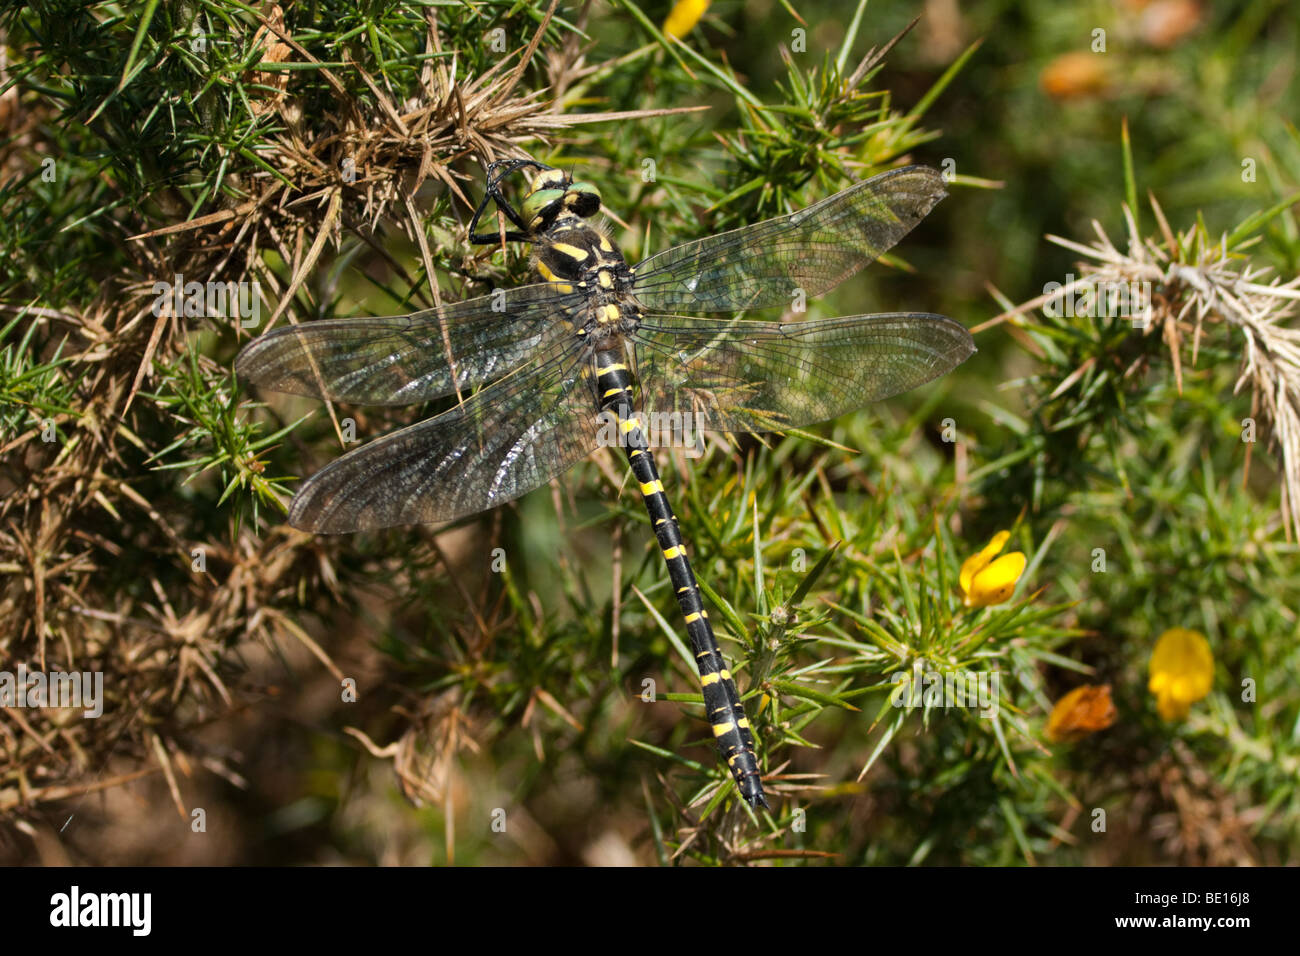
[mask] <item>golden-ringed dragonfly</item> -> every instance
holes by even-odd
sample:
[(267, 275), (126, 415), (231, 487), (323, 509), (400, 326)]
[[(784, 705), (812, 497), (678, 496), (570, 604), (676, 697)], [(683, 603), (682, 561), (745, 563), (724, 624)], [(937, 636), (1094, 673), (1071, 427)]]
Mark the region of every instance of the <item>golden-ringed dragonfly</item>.
[[(647, 437), (647, 422), (657, 415), (704, 432), (749, 433), (795, 428), (827, 420), (943, 376), (975, 351), (968, 330), (944, 316), (920, 313), (895, 313), (792, 322), (742, 320), (726, 314), (791, 304), (798, 294), (820, 296), (874, 260), (910, 231), (946, 193), (941, 175), (915, 165), (879, 174), (800, 211), (670, 248), (631, 267), (593, 218), (602, 206), (597, 188), (549, 165), (521, 158), (489, 165), (484, 198), (469, 226), (473, 244), (507, 241), (529, 242), (539, 282), (408, 315), (325, 320), (271, 331), (246, 346), (235, 363), (241, 377), (264, 388), (348, 403), (406, 405), (457, 394), (464, 399), (444, 413), (375, 440), (333, 461), (301, 485), (287, 516), (293, 527), (319, 533), (341, 533), (420, 523), (448, 522), (513, 500), (565, 471), (611, 438), (623, 448), (647, 509), (695, 653), (705, 708), (718, 748), (743, 797), (752, 807), (767, 806), (751, 730), (735, 683), (719, 648)], [(523, 168), (537, 170), (517, 210), (502, 189), (506, 176)], [(500, 233), (475, 231), (492, 201), (514, 228)]]

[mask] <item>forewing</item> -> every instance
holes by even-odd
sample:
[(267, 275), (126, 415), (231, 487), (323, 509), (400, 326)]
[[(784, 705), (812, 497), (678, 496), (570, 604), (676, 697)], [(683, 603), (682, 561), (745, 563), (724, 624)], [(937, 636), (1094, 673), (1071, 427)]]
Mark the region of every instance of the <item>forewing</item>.
[(267, 389), (357, 404), (388, 405), (414, 404), (472, 388), (505, 375), (549, 343), (571, 332), (564, 319), (581, 300), (581, 296), (552, 283), (539, 283), (404, 316), (329, 319), (274, 330), (248, 344), (236, 359), (236, 371), (242, 378)]
[(465, 402), (438, 416), (380, 438), (337, 459), (306, 481), (292, 501), (288, 520), (295, 528), (320, 533), (340, 533), (403, 525), (449, 521), (508, 502), (541, 485), (590, 453), (597, 445), (596, 409), (590, 382), (590, 350), (579, 341), (557, 343), (532, 366), (508, 376), (470, 396)]
[(645, 412), (690, 415), (684, 427), (706, 431), (759, 432), (796, 428), (837, 417), (871, 402), (910, 390), (950, 371), (976, 350), (966, 328), (943, 316), (920, 313), (896, 313), (792, 323), (705, 320), (671, 315), (647, 315), (629, 340)]
[(941, 174), (927, 167), (911, 166), (882, 173), (797, 212), (673, 247), (638, 264), (633, 291), (647, 311), (733, 311), (789, 304), (797, 288), (809, 296), (822, 295), (880, 256), (911, 230), (946, 193)]

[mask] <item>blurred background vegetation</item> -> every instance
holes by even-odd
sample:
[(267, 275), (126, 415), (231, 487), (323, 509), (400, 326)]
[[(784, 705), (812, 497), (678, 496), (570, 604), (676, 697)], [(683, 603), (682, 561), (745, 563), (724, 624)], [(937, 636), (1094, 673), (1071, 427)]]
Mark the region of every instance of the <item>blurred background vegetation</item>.
[[(1300, 186), (1300, 10), (1282, 0), (803, 2), (720, 0), (679, 10), (680, 43), (663, 35), (669, 3), (402, 3), (59, 0), (5, 8), (0, 32), (0, 667), (104, 671), (109, 701), (95, 722), (46, 708), (0, 712), (0, 861), (112, 863), (324, 863), (1226, 864), (1295, 862), (1300, 831), (1300, 574), (1293, 494), (1300, 455), (1300, 352), (1286, 326), (1300, 260), (1295, 204)], [(603, 451), (551, 488), (457, 525), (319, 540), (286, 527), (278, 501), (341, 451), (332, 417), (312, 401), (247, 394), (230, 372), (238, 347), (270, 323), (427, 307), (525, 280), (527, 254), (469, 248), (464, 235), (488, 159), (522, 154), (573, 167), (599, 187), (627, 258), (808, 204), (889, 165), (920, 161), (954, 175), (949, 197), (882, 263), (815, 305), (818, 316), (909, 309), (947, 313), (975, 331), (979, 354), (934, 385), (797, 436), (710, 442), (704, 458), (666, 457), (662, 469), (759, 737), (774, 811), (755, 820), (738, 805), (700, 715), (691, 664), (673, 649), (677, 610), (623, 462)], [(1033, 301), (1087, 272), (1152, 281), (1151, 318), (1051, 316)], [(155, 314), (155, 281), (257, 281), (266, 300), (256, 329), (227, 316)], [(998, 717), (943, 706), (893, 707), (896, 674), (1000, 675)], [(1004, 530), (1015, 594), (983, 594), (966, 563)], [(335, 409), (365, 440), (418, 419), (423, 409)]]

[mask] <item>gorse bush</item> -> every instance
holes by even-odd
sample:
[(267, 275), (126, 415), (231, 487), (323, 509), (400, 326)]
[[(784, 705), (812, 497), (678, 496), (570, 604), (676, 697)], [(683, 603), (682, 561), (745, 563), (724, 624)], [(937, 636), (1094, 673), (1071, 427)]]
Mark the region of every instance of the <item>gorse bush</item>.
[[(1293, 863), (1300, 829), (1296, 613), (1300, 596), (1300, 344), (1291, 323), (1300, 294), (1300, 139), (1293, 120), (1300, 14), (1281, 3), (977, 3), (909, 25), (915, 5), (666, 4), (81, 2), (6, 7), (0, 27), (0, 673), (100, 673), (102, 716), (12, 698), (0, 724), (0, 817), (5, 859), (35, 859), (42, 832), (80, 861), (184, 861), (964, 863)], [(288, 527), (283, 510), (298, 483), (350, 447), (450, 407), (340, 407), (247, 389), (231, 371), (237, 350), (266, 329), (330, 316), (406, 313), (532, 281), (526, 246), (470, 246), (466, 233), (491, 161), (523, 155), (570, 170), (600, 190), (613, 239), (631, 262), (686, 241), (799, 209), (884, 169), (916, 161), (944, 171), (950, 196), (880, 263), (788, 320), (889, 311), (942, 311), (973, 330), (980, 353), (952, 374), (910, 394), (796, 434), (706, 437), (697, 454), (661, 453), (659, 466), (753, 727), (772, 811), (750, 812), (716, 755), (662, 556), (618, 450), (603, 449), (547, 488), (452, 526), (316, 537)]]

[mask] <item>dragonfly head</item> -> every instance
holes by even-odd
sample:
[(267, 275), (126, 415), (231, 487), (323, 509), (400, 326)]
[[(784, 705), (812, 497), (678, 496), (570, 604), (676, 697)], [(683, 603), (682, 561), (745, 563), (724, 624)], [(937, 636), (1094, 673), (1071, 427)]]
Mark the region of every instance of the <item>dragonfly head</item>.
[(544, 168), (533, 178), (529, 190), (522, 203), (522, 215), (530, 230), (537, 232), (546, 231), (561, 213), (568, 211), (582, 218), (589, 218), (599, 211), (601, 200), (599, 192), (593, 184), (585, 182), (575, 182), (562, 170), (554, 168)]

